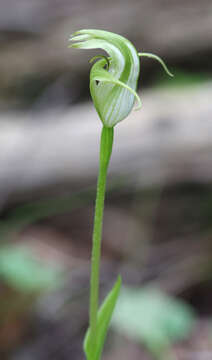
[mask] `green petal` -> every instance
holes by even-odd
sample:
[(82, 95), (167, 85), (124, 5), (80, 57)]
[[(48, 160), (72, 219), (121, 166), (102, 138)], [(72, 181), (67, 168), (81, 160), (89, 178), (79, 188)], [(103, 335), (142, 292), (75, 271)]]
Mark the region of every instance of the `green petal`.
[(93, 57), (89, 60), (89, 63), (92, 63), (93, 61), (101, 58), (101, 59), (105, 59), (105, 60), (107, 64), (108, 69), (109, 69), (110, 61), (109, 63), (109, 58), (104, 55), (97, 55)]
[(146, 57), (151, 58), (159, 62), (162, 66), (165, 71), (169, 76), (174, 77), (174, 76), (169, 70), (164, 61), (158, 56), (154, 54), (150, 53), (139, 53), (137, 54), (141, 57)]
[(138, 105), (136, 109), (137, 110), (141, 108), (141, 101), (137, 93), (131, 88), (126, 84), (125, 83), (118, 80), (105, 70), (103, 74), (103, 69), (101, 74), (96, 73), (96, 75), (92, 74), (92, 78), (91, 81), (98, 81), (111, 83), (116, 85), (121, 86), (126, 89), (134, 95), (138, 102)]

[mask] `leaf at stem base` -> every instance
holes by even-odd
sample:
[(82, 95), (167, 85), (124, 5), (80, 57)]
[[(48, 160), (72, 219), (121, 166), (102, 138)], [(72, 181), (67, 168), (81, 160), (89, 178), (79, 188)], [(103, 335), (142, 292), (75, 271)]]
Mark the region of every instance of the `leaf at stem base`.
[(85, 336), (83, 348), (86, 355), (86, 360), (100, 360), (103, 348), (110, 323), (111, 318), (118, 298), (121, 286), (121, 277), (119, 276), (112, 289), (109, 293), (98, 311), (97, 328), (95, 342), (91, 337), (90, 329), (88, 328)]

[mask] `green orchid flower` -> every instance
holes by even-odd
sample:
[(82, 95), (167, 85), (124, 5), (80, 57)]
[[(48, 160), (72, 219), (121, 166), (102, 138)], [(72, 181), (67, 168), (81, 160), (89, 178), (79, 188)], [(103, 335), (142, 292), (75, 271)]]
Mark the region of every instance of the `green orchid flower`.
[(71, 47), (83, 49), (91, 49), (100, 48), (106, 51), (109, 56), (98, 55), (91, 59), (91, 63), (95, 58), (99, 60), (92, 66), (90, 74), (90, 90), (94, 105), (101, 120), (104, 126), (109, 127), (113, 127), (118, 123), (126, 118), (133, 108), (136, 99), (138, 103), (138, 110), (141, 106), (141, 101), (136, 91), (138, 79), (140, 71), (140, 64), (139, 57), (144, 56), (153, 58), (159, 61), (169, 75), (173, 76), (169, 71), (161, 58), (153, 54), (147, 53), (139, 53), (130, 41), (119, 35), (107, 31), (91, 29), (86, 29), (75, 32), (69, 40), (74, 41)]
[(71, 47), (83, 49), (94, 49), (99, 48), (105, 50), (107, 55), (99, 55), (92, 58), (91, 61), (97, 60), (92, 66), (90, 74), (90, 89), (92, 98), (96, 109), (103, 124), (100, 143), (99, 173), (98, 178), (92, 242), (91, 271), (90, 282), (89, 326), (86, 333), (83, 347), (87, 360), (100, 360), (111, 319), (119, 294), (121, 286), (121, 277), (118, 277), (113, 287), (101, 305), (99, 307), (99, 286), (102, 231), (107, 172), (111, 156), (114, 137), (114, 126), (126, 118), (133, 108), (135, 102), (137, 99), (139, 109), (141, 105), (141, 101), (137, 93), (137, 84), (140, 71), (140, 64), (139, 57), (144, 56), (153, 58), (159, 61), (167, 73), (172, 76), (162, 59), (155, 55), (148, 53), (138, 53), (130, 41), (119, 35), (109, 32), (101, 30), (90, 30), (80, 30), (73, 34), (71, 38), (74, 42)]

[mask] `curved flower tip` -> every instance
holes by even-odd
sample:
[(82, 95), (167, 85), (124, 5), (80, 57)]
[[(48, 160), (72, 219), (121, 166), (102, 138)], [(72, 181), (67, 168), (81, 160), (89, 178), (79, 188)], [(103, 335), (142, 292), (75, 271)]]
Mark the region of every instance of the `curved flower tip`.
[[(92, 66), (90, 74), (90, 90), (94, 105), (104, 126), (108, 127), (112, 127), (126, 118), (133, 108), (136, 99), (140, 109), (141, 102), (137, 92), (137, 83), (140, 71), (140, 65), (139, 56), (147, 56), (147, 53), (138, 53), (132, 43), (124, 37), (107, 31), (91, 29), (76, 31), (71, 37), (70, 40), (75, 42), (70, 47), (85, 49), (94, 49), (99, 48), (104, 50), (109, 56), (101, 55), (93, 57), (91, 61), (98, 59)], [(166, 66), (160, 58), (157, 58), (164, 67), (168, 73)]]
[(165, 71), (169, 76), (174, 77), (174, 76), (169, 70), (165, 63), (160, 57), (156, 55), (151, 53), (146, 53), (142, 52), (137, 54), (141, 57), (146, 57), (151, 58), (159, 62)]

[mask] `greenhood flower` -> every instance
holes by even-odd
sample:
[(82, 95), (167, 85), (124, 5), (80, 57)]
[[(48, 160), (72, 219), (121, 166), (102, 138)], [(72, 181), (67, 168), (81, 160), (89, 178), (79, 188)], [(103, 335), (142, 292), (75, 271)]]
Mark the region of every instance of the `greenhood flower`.
[(101, 30), (87, 29), (89, 30), (81, 30), (76, 32), (71, 36), (70, 41), (77, 41), (71, 45), (71, 47), (83, 49), (91, 49), (100, 48), (107, 52), (109, 56), (99, 55), (91, 59), (91, 61), (98, 59), (91, 68), (90, 77), (90, 90), (94, 105), (104, 126), (107, 127), (113, 127), (118, 123), (126, 118), (133, 108), (136, 99), (138, 103), (138, 109), (141, 105), (141, 101), (136, 91), (138, 79), (140, 71), (140, 65), (139, 56), (145, 56), (154, 58), (160, 62), (168, 74), (172, 76), (163, 61), (155, 55), (147, 53), (138, 53), (132, 43), (122, 36), (109, 32)]
[(91, 61), (97, 60), (91, 68), (90, 77), (90, 89), (92, 98), (96, 109), (103, 124), (100, 143), (99, 168), (95, 209), (92, 244), (90, 288), (89, 325), (84, 340), (83, 347), (87, 360), (100, 360), (110, 322), (119, 294), (121, 286), (121, 280), (120, 276), (99, 308), (99, 287), (102, 229), (107, 173), (113, 145), (114, 126), (121, 121), (126, 118), (131, 111), (136, 99), (141, 106), (140, 99), (136, 91), (140, 68), (139, 56), (144, 56), (153, 58), (159, 61), (169, 75), (171, 75), (163, 61), (155, 55), (147, 53), (138, 53), (132, 44), (122, 36), (100, 30), (90, 30), (81, 30), (72, 35), (71, 40), (75, 42), (70, 47), (85, 49), (91, 49), (100, 48), (107, 52), (107, 56), (99, 55), (92, 58)]

